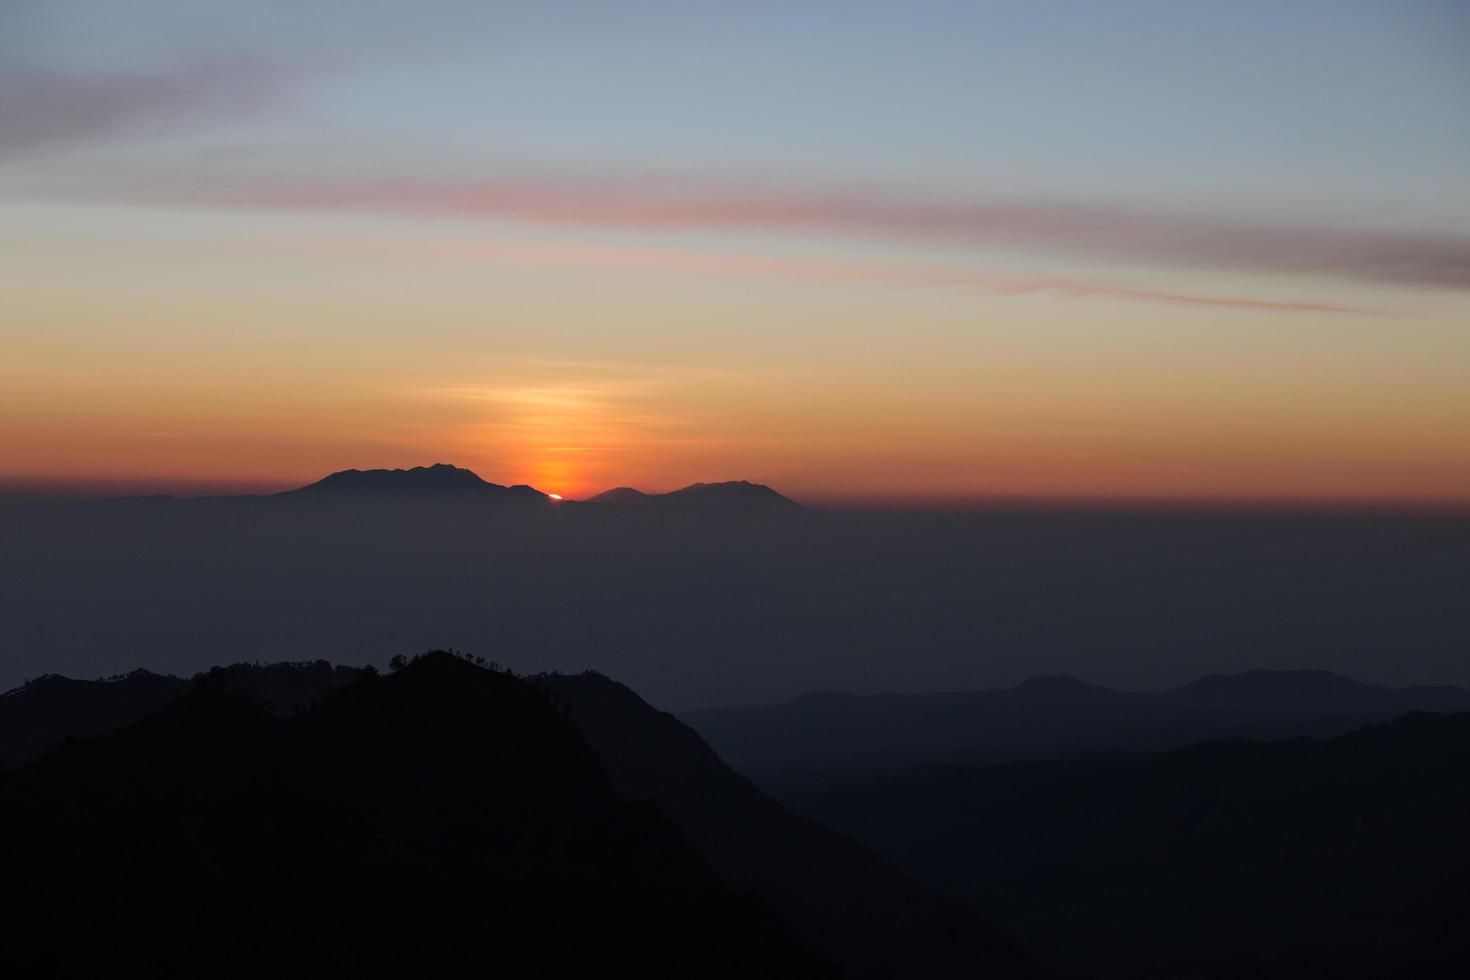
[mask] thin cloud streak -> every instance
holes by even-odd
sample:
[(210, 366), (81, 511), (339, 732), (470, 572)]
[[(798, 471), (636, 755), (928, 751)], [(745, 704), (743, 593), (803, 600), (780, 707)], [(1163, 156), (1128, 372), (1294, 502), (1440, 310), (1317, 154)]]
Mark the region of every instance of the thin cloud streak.
[(1239, 222), (1216, 216), (1064, 202), (937, 200), (878, 190), (833, 192), (663, 179), (500, 178), (483, 180), (298, 180), (262, 177), (246, 181), (202, 179), (102, 188), (103, 196), (164, 205), (407, 214), (450, 219), (472, 219), (652, 232), (767, 231), (968, 244), (1110, 260), (1263, 274), (1322, 277), (1389, 285), (1470, 289), (1470, 236), (1323, 226)]
[(353, 240), (342, 243), (345, 248), (367, 256), (458, 261), (514, 261), (549, 266), (691, 273), (725, 278), (770, 277), (802, 282), (857, 282), (901, 288), (948, 288), (988, 295), (1050, 294), (1071, 297), (1098, 297), (1229, 309), (1297, 313), (1383, 315), (1383, 311), (1332, 303), (1254, 298), (1166, 291), (1092, 279), (1051, 276), (1007, 276), (990, 274), (952, 266), (830, 260), (658, 248), (498, 241), (492, 242), (406, 241), (397, 239), (372, 242)]

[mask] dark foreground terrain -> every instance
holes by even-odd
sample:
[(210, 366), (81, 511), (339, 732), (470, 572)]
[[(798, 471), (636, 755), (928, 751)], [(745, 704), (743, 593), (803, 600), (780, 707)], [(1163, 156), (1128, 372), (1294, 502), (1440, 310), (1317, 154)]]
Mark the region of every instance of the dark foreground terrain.
[(757, 901), (723, 889), (653, 806), (619, 802), (586, 745), (539, 692), (516, 680), (440, 656), (390, 677), (353, 684), (289, 721), (209, 688), (191, 690), (156, 714), (108, 738), (70, 746), (5, 778), (0, 792), (6, 823), (2, 878), (13, 899), (7, 957), (22, 975), (268, 975), (284, 968), (302, 973), (431, 975), (591, 973), (609, 964), (631, 972), (750, 976), (795, 970), (824, 976), (831, 970)]
[[(266, 972), (553, 975), (1160, 978), (1460, 976), (1470, 951), (1463, 925), (1470, 903), (1470, 714), (1412, 712), (1333, 737), (1207, 741), (1176, 750), (1073, 755), (1041, 761), (792, 775), (776, 786), (785, 806), (726, 765), (695, 731), (601, 674), (517, 676), (445, 652), (400, 662), (389, 676), (323, 662), (216, 668), (188, 680), (142, 672), (92, 683), (47, 676), (0, 698), (0, 875), (8, 908), (6, 958), (25, 975), (259, 975)], [(1393, 693), (1334, 678), (1289, 674), (1208, 678), (1164, 698), (1228, 717), (1250, 704), (1279, 722), (1292, 705), (1307, 728), (1344, 716), (1336, 709), (1392, 710), (1404, 697), (1458, 703), (1455, 688)], [(1076, 705), (1099, 696), (1053, 680), (1021, 686), (1044, 720), (1059, 697)]]
[(1031, 959), (967, 908), (909, 880), (862, 846), (788, 812), (722, 764), (692, 731), (602, 676), (520, 678), (436, 652), (386, 676), (317, 664), (218, 669), (186, 681), (141, 672), (103, 683), (47, 678), (0, 698), (0, 732), (11, 768), (0, 773), (0, 880), (6, 893), (7, 961), (24, 976), (324, 974), (762, 976), (1037, 976)]

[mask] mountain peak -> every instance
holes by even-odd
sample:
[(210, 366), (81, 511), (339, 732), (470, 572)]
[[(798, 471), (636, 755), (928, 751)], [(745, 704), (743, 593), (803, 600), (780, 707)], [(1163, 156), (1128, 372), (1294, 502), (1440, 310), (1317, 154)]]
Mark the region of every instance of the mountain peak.
[(743, 480), (710, 483), (698, 482), (667, 493), (651, 494), (629, 487), (618, 487), (589, 498), (586, 502), (606, 505), (690, 509), (747, 510), (771, 512), (792, 512), (804, 510), (802, 506), (767, 486)]
[(405, 469), (351, 469), (335, 472), (321, 480), (286, 493), (312, 496), (395, 497), (423, 497), (514, 496), (529, 499), (546, 499), (545, 495), (531, 487), (523, 485), (509, 487), (485, 481), (471, 470), (444, 463)]
[(772, 495), (781, 496), (768, 486), (743, 480), (714, 482), (697, 482), (675, 491), (670, 494), (715, 494), (761, 496)]
[(1035, 704), (1056, 703), (1060, 704), (1105, 703), (1126, 699), (1128, 695), (1084, 682), (1070, 674), (1039, 675), (1029, 679), (1012, 689), (1009, 693), (1024, 702)]
[(611, 489), (587, 499), (587, 503), (594, 503), (614, 505), (634, 505), (643, 503), (650, 499), (650, 495), (631, 487), (622, 486)]
[(1205, 676), (1170, 693), (1171, 698), (1203, 707), (1321, 707), (1383, 699), (1392, 696), (1392, 690), (1359, 682), (1325, 670), (1254, 670), (1235, 674), (1214, 674)]
[(756, 509), (774, 512), (805, 510), (802, 506), (765, 485), (740, 480), (710, 483), (695, 483), (662, 496), (671, 503), (686, 505)]

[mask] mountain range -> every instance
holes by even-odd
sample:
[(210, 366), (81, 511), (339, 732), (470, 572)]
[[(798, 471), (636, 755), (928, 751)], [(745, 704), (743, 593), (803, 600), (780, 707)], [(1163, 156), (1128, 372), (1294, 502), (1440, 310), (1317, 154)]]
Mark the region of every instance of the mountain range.
[(1321, 670), (1256, 671), (1211, 675), (1163, 693), (1127, 692), (1090, 685), (1066, 674), (1033, 678), (1011, 689), (912, 695), (854, 695), (812, 692), (785, 704), (698, 710), (681, 715), (731, 764), (762, 779), (780, 781), (784, 773), (799, 772), (801, 782), (818, 772), (837, 774), (866, 773), (932, 763), (990, 763), (1087, 755), (1101, 757), (1157, 751), (1207, 739), (1234, 737), (1272, 738), (1335, 734), (1412, 711), (1470, 711), (1470, 691), (1455, 686), (1391, 688), (1363, 683)]
[(297, 499), (354, 500), (477, 500), (551, 503), (560, 501), (563, 506), (594, 505), (599, 508), (624, 508), (658, 512), (685, 511), (797, 513), (805, 508), (769, 487), (745, 481), (694, 484), (668, 493), (652, 494), (621, 486), (581, 501), (561, 500), (527, 485), (506, 486), (489, 482), (470, 470), (444, 463), (405, 469), (352, 469), (335, 472), (316, 482), (274, 496)]
[[(85, 975), (136, 968), (152, 975), (255, 974), (284, 962), (319, 973), (564, 975), (567, 970), (649, 975), (919, 977), (1451, 977), (1470, 950), (1458, 920), (1469, 905), (1470, 715), (1414, 712), (1328, 738), (1206, 740), (1177, 749), (1100, 755), (1082, 742), (1066, 758), (990, 765), (928, 764), (789, 780), (780, 802), (728, 766), (694, 729), (600, 673), (516, 675), (438, 651), (398, 664), (391, 674), (318, 662), (217, 667), (187, 680), (141, 671), (91, 683), (47, 676), (0, 697), (1, 880), (27, 900), (12, 915), (11, 961), (28, 975)], [(1208, 678), (1161, 695), (1112, 691), (1049, 675), (1008, 691), (858, 700), (865, 703), (997, 700), (1030, 710), (1181, 702), (1192, 713), (1301, 710), (1305, 727), (1346, 707), (1382, 712), (1416, 700), (1456, 708), (1464, 691), (1381, 689), (1314, 672), (1257, 672)], [(810, 695), (797, 704), (843, 702), (846, 696)]]

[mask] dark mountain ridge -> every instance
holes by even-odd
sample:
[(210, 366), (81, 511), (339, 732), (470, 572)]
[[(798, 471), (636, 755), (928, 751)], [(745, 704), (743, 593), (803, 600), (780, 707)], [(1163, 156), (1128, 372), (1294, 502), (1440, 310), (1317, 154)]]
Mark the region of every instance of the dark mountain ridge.
[(1303, 710), (1317, 712), (1384, 707), (1390, 711), (1470, 710), (1470, 692), (1455, 686), (1412, 686), (1398, 689), (1358, 682), (1326, 670), (1265, 671), (1258, 670), (1235, 674), (1213, 674), (1171, 691), (1165, 696), (1172, 702), (1213, 709)]
[(691, 711), (681, 715), (736, 767), (765, 779), (779, 779), (784, 772), (849, 774), (937, 763), (985, 763), (1078, 756), (1152, 752), (1213, 738), (1330, 735), (1413, 711), (1470, 711), (1470, 691), (1454, 686), (1392, 688), (1360, 683), (1326, 671), (1286, 670), (1213, 675), (1164, 693), (1127, 692), (1089, 685), (1067, 675), (1037, 677), (1011, 689), (910, 695), (849, 695), (827, 692), (802, 696), (786, 704)]
[[(277, 833), (314, 833), (276, 810), (298, 808), (302, 819), (377, 823), (352, 808), (366, 806), (379, 815), (379, 793), (404, 793), (407, 806), (449, 806), (442, 783), (491, 781), (495, 807), (521, 812), (552, 836), (535, 846), (562, 849), (556, 833), (588, 834), (562, 808), (596, 821), (611, 820), (593, 782), (612, 787), (633, 813), (661, 813), (723, 893), (750, 896), (726, 915), (777, 960), (770, 975), (823, 975), (831, 961), (852, 977), (1036, 976), (1031, 958), (968, 909), (904, 877), (861, 845), (791, 813), (723, 764), (694, 731), (602, 675), (547, 675), (525, 682), (499, 671), (480, 669), (446, 654), (430, 654), (387, 677), (323, 662), (217, 667), (186, 681), (142, 672), (99, 683), (41, 680), (0, 699), (0, 728), (33, 763), (0, 775), (0, 806), (11, 788), (42, 785), (30, 818), (41, 823), (56, 805), (72, 816), (54, 828), (36, 831), (23, 819), (14, 824), (17, 834), (94, 834), (100, 848), (112, 829), (77, 825), (71, 807), (83, 798), (106, 811), (123, 794), (122, 831), (164, 851), (163, 862), (184, 861), (190, 888), (216, 887), (150, 831), (132, 826), (150, 805), (182, 809), (166, 821), (171, 833), (217, 835), (235, 826), (215, 811), (195, 812), (193, 795), (177, 799), (185, 783), (245, 809), (230, 821), (266, 820), (265, 848)], [(111, 860), (133, 860), (126, 848), (121, 856), (84, 854), (98, 869), (67, 866), (65, 881), (113, 873)], [(386, 845), (390, 862), (418, 854), (423, 842), (403, 843), (396, 829)], [(575, 905), (549, 918), (574, 931), (591, 911)], [(284, 851), (315, 875), (317, 858), (299, 842)], [(586, 797), (564, 798), (541, 783), (566, 779)], [(200, 858), (232, 869), (236, 854), (209, 851)], [(64, 919), (78, 912), (53, 895), (47, 908)], [(534, 849), (517, 857), (527, 875), (544, 856)], [(454, 801), (472, 812), (437, 819), (469, 821), (482, 801)], [(694, 923), (693, 930), (722, 943), (720, 926)], [(359, 767), (352, 776), (309, 776), (309, 772)], [(373, 768), (384, 755), (394, 760), (376, 783)], [(562, 856), (551, 859), (550, 877), (567, 873)], [(323, 815), (319, 795), (330, 792), (334, 811)], [(235, 924), (212, 922), (210, 928), (235, 936)], [(44, 867), (20, 863), (26, 874), (45, 877)], [(175, 914), (171, 906), (145, 904), (156, 915)], [(141, 797), (125, 795), (125, 781), (136, 781)], [(452, 956), (484, 957), (484, 950), (461, 949)], [(261, 886), (250, 870), (245, 891)], [(243, 784), (219, 786), (232, 772)], [(430, 837), (441, 831), (409, 821)], [(790, 926), (813, 953), (784, 932)], [(503, 845), (524, 848), (519, 835)], [(274, 856), (263, 867), (280, 873)]]
[(388, 677), (365, 675), (327, 692), (314, 707), (285, 718), (203, 683), (115, 734), (65, 745), (32, 765), (0, 775), (0, 805), (7, 827), (0, 845), (0, 878), (21, 902), (8, 913), (7, 961), (23, 975), (256, 976), (281, 972), (330, 976), (611, 975), (828, 976), (834, 972), (758, 902), (725, 890), (652, 805), (620, 802), (586, 743), (540, 691), (513, 677), (472, 666), (447, 654), (431, 654)]
[(187, 685), (181, 679), (140, 669), (120, 677), (94, 681), (76, 680), (53, 674), (30, 680), (23, 686), (0, 695), (0, 770), (34, 759), (68, 739), (84, 738), (102, 734), (151, 714), (177, 698)]
[[(403, 499), (424, 498), (516, 500), (551, 503), (552, 497), (526, 484), (504, 485), (488, 482), (472, 470), (443, 462), (409, 468), (350, 469), (333, 472), (318, 481), (268, 496), (278, 499)], [(654, 507), (668, 509), (799, 511), (805, 508), (766, 485), (741, 480), (709, 483), (700, 482), (663, 494), (651, 494), (629, 487), (617, 487), (581, 501), (566, 501), (570, 504), (594, 504), (610, 507)], [(92, 503), (166, 503), (179, 499), (166, 494), (110, 498)], [(237, 501), (263, 498), (246, 495), (229, 495), (217, 497), (190, 497), (190, 501)], [(67, 501), (74, 505), (88, 501)]]
[(273, 664), (238, 664), (213, 668), (188, 680), (140, 669), (115, 677), (88, 681), (47, 674), (0, 696), (0, 771), (32, 760), (65, 741), (100, 736), (148, 716), (196, 687), (206, 688), (273, 714), (290, 715), (311, 707), (327, 692), (367, 676), (372, 670), (332, 665), (323, 660), (312, 662), (285, 662)]

